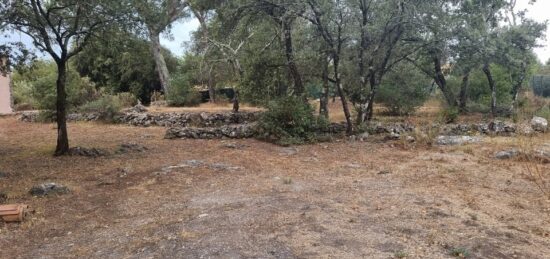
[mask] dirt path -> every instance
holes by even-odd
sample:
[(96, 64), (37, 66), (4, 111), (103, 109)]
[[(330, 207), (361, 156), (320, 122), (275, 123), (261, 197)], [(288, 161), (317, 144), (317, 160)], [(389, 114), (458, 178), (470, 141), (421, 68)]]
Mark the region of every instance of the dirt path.
[[(491, 156), (510, 140), (493, 139), (489, 143), (462, 147), (405, 149), (394, 147), (389, 143), (333, 143), (284, 148), (252, 140), (232, 141), (163, 140), (164, 128), (139, 128), (81, 123), (69, 125), (72, 145), (114, 150), (120, 143), (135, 142), (150, 148), (147, 152), (116, 155), (99, 158), (66, 157), (54, 158), (48, 153), (53, 149), (55, 133), (52, 125), (20, 123), (11, 118), (0, 118), (0, 171), (9, 172), (8, 178), (0, 178), (0, 190), (8, 193), (10, 202), (25, 202), (37, 210), (32, 219), (22, 224), (0, 224), (0, 245), (2, 253), (21, 258), (248, 258), (393, 258), (405, 256), (409, 258), (447, 258), (464, 251), (474, 258), (546, 258), (550, 253), (550, 204), (526, 177), (523, 163), (496, 161)], [(51, 181), (66, 184), (72, 191), (69, 195), (34, 198), (26, 193), (32, 185)], [(546, 135), (540, 141), (549, 142)]]

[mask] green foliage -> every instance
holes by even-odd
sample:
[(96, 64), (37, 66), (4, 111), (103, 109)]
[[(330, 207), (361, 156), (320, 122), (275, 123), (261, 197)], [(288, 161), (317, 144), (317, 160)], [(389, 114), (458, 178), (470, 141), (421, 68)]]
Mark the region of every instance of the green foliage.
[(100, 120), (107, 122), (114, 122), (116, 115), (118, 115), (122, 107), (122, 103), (120, 97), (118, 96), (107, 95), (103, 95), (98, 99), (85, 104), (79, 108), (79, 112), (90, 113), (95, 113), (99, 114)]
[[(16, 105), (21, 104), (26, 104), (35, 109), (46, 110), (55, 110), (56, 93), (57, 68), (55, 63), (47, 61), (36, 61), (28, 66), (16, 71), (13, 76), (13, 83), (14, 101)], [(96, 90), (95, 85), (87, 78), (79, 75), (72, 66), (69, 66), (67, 73), (67, 83), (66, 87), (67, 95), (67, 106), (69, 110), (84, 104), (97, 98), (99, 94)]]
[(376, 101), (382, 103), (388, 110), (391, 115), (409, 115), (415, 112), (416, 109), (425, 103), (429, 96), (430, 80), (410, 65), (401, 65), (388, 74), (382, 82)]
[[(86, 49), (77, 56), (76, 55), (74, 63), (78, 72), (82, 75), (88, 76), (91, 80), (99, 86), (106, 88), (108, 92), (115, 93), (128, 92), (136, 96), (142, 103), (149, 104), (152, 92), (161, 88), (158, 75), (155, 68), (155, 63), (151, 57), (151, 48), (148, 42), (131, 33), (115, 30), (103, 33), (102, 37), (94, 38)], [(169, 50), (163, 48), (162, 52), (166, 62), (169, 72), (175, 72), (178, 62)]]
[(199, 106), (202, 100), (201, 95), (199, 92), (192, 88), (186, 75), (180, 75), (178, 76), (174, 76), (172, 80), (172, 87), (166, 95), (166, 99), (168, 103), (168, 105), (177, 107), (192, 106)]
[(454, 248), (450, 250), (450, 255), (459, 258), (466, 258), (470, 257), (470, 252), (465, 248)]
[(457, 107), (447, 107), (441, 111), (439, 117), (442, 122), (447, 123), (455, 123), (459, 117), (460, 111)]
[(273, 140), (280, 144), (286, 145), (299, 144), (315, 140), (315, 133), (327, 125), (326, 121), (320, 117), (315, 116), (313, 107), (298, 97), (288, 97), (278, 99), (269, 103), (259, 122), (259, 127), (262, 137), (266, 139)]

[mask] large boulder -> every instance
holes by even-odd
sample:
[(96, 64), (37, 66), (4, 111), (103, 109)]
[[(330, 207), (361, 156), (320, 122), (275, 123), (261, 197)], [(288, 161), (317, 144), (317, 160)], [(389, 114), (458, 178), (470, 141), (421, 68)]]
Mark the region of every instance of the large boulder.
[(534, 130), (540, 132), (546, 132), (548, 129), (548, 121), (544, 118), (535, 116), (531, 121), (531, 125), (533, 129)]

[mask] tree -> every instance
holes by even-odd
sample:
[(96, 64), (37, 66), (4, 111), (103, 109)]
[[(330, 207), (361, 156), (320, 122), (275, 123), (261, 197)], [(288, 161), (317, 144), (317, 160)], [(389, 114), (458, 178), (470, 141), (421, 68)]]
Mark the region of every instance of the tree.
[(318, 36), (324, 41), (327, 47), (327, 52), (329, 53), (332, 63), (334, 77), (332, 80), (334, 83), (339, 96), (341, 100), (346, 121), (347, 127), (347, 134), (352, 134), (353, 130), (353, 125), (346, 95), (342, 86), (341, 67), (341, 61), (344, 45), (348, 40), (344, 33), (350, 18), (349, 10), (342, 0), (330, 1), (319, 1), (308, 0), (309, 11), (302, 16), (309, 21), (316, 28)]
[(160, 82), (165, 93), (169, 92), (170, 86), (170, 76), (162, 50), (160, 42), (160, 34), (169, 30), (171, 25), (176, 21), (186, 16), (186, 12), (185, 11), (189, 4), (187, 0), (136, 0), (131, 3), (138, 14), (138, 20), (145, 25), (149, 39), (150, 39), (153, 56), (155, 61)]
[(33, 40), (33, 44), (40, 50), (49, 54), (57, 65), (56, 98), (56, 117), (58, 134), (55, 155), (66, 155), (69, 151), (69, 144), (66, 120), (66, 87), (67, 65), (69, 60), (83, 50), (92, 36), (104, 27), (114, 22), (120, 16), (116, 14), (116, 10), (123, 10), (123, 3), (101, 0), (80, 1), (76, 0), (52, 0), (48, 1), (36, 0), (21, 0), (17, 1), (11, 1), (6, 5), (1, 5), (0, 16), (5, 18), (10, 28), (21, 32), (27, 35)]
[[(99, 36), (92, 39), (89, 44), (74, 60), (75, 67), (82, 76), (86, 76), (97, 85), (103, 87), (110, 93), (130, 92), (138, 98), (143, 104), (149, 104), (152, 92), (162, 90), (154, 60), (150, 58), (143, 58), (151, 55), (150, 42), (130, 32), (125, 31), (120, 28), (115, 28), (108, 31), (102, 32)], [(163, 48), (162, 53), (166, 60), (167, 67), (170, 72), (175, 72), (178, 62), (177, 58), (173, 56), (168, 49)]]
[(221, 4), (219, 0), (194, 0), (189, 2), (189, 6), (191, 11), (200, 24), (199, 36), (200, 40), (198, 42), (197, 47), (198, 51), (202, 57), (202, 62), (200, 65), (200, 74), (203, 81), (207, 81), (207, 85), (209, 92), (210, 102), (215, 102), (216, 100), (215, 91), (216, 85), (214, 73), (214, 64), (207, 59), (207, 55), (210, 50), (209, 37), (210, 39), (210, 30), (209, 25), (210, 21), (214, 15), (215, 8)]

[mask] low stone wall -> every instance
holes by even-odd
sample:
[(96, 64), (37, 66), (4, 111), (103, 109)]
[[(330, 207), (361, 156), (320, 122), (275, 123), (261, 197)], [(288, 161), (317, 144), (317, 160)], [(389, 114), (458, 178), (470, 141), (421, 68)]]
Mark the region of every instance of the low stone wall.
[(252, 138), (256, 136), (258, 131), (255, 124), (241, 124), (239, 125), (225, 125), (220, 127), (200, 128), (189, 127), (175, 128), (169, 128), (166, 133), (165, 136), (166, 139), (217, 139), (228, 138), (235, 139)]
[[(142, 127), (156, 126), (167, 127), (217, 127), (225, 125), (251, 123), (257, 121), (260, 115), (260, 112), (244, 112), (234, 113), (230, 112), (218, 113), (209, 113), (205, 112), (197, 113), (148, 113), (129, 112), (122, 113), (115, 118), (116, 123)], [(96, 113), (74, 113), (67, 116), (68, 121), (96, 121), (100, 119), (100, 115)], [(23, 112), (19, 114), (19, 120), (26, 122), (38, 122), (39, 112)]]

